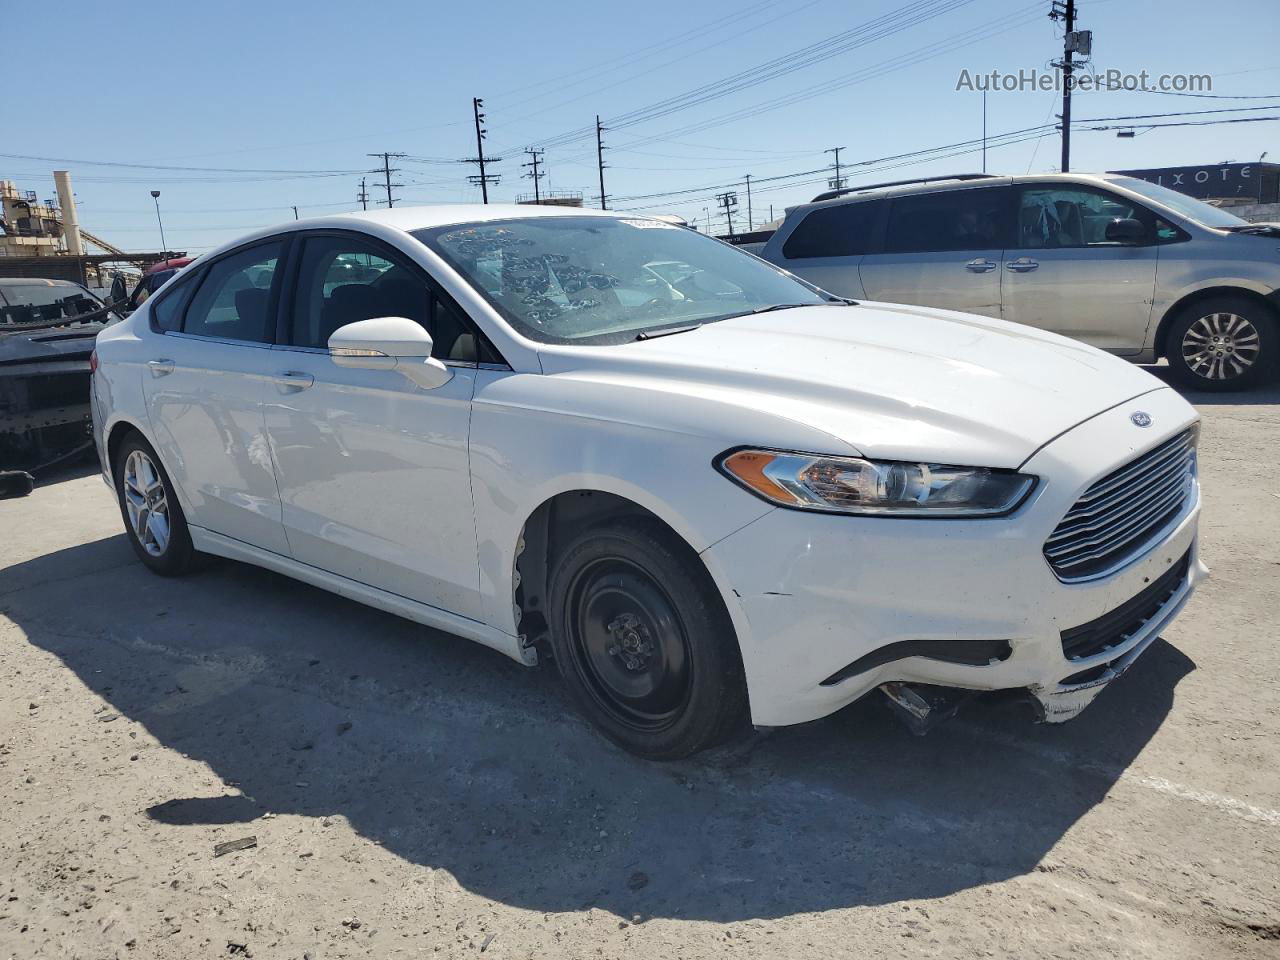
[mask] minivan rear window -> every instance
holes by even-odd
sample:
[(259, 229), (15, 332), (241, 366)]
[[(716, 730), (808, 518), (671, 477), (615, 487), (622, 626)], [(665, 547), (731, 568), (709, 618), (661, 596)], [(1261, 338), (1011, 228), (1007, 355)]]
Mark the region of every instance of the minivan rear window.
[(803, 259), (820, 257), (859, 256), (869, 251), (872, 236), (883, 201), (847, 203), (815, 208), (799, 223), (783, 246), (783, 256), (787, 259)]

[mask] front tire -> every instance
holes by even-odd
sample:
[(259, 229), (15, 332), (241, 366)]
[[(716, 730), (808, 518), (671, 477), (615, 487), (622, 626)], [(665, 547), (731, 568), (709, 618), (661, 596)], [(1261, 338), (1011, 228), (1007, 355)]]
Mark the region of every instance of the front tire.
[(132, 433), (122, 441), (116, 453), (113, 468), (117, 495), (128, 538), (138, 558), (152, 571), (164, 576), (178, 576), (191, 571), (198, 555), (193, 547), (187, 525), (171, 484), (155, 452), (140, 434)]
[(1183, 309), (1170, 325), (1165, 351), (1172, 375), (1179, 385), (1194, 390), (1217, 392), (1250, 389), (1268, 376), (1274, 367), (1280, 346), (1275, 318), (1266, 307), (1246, 297), (1222, 296), (1202, 301)]
[(680, 759), (722, 742), (746, 723), (747, 709), (746, 687), (737, 641), (728, 614), (710, 578), (692, 550), (659, 523), (642, 519), (626, 519), (581, 532), (562, 550), (553, 565), (550, 590), (551, 643), (558, 669), (578, 710), (609, 738), (632, 753), (651, 760)]

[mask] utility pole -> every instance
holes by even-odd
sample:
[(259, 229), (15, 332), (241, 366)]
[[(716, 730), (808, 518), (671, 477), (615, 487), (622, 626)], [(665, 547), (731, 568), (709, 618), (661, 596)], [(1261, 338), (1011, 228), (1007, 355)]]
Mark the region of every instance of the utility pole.
[(533, 183), (535, 204), (540, 203), (540, 195), (539, 180), (546, 176), (545, 172), (540, 172), (538, 168), (545, 151), (533, 148), (526, 148), (525, 153), (531, 157), (531, 161), (521, 165), (531, 168), (531, 172), (522, 174), (522, 177), (531, 179)]
[(702, 209), (703, 211), (707, 234), (709, 237), (712, 233), (712, 227), (711, 216), (709, 211), (709, 207), (705, 206)]
[(715, 196), (718, 204), (722, 206), (727, 220), (729, 236), (734, 233), (733, 226), (732, 215), (738, 204), (737, 196), (736, 192), (726, 192)]
[(600, 192), (600, 209), (607, 209), (605, 188), (604, 183), (604, 173), (605, 165), (603, 161), (603, 151), (605, 148), (602, 142), (602, 134), (605, 128), (602, 125), (599, 115), (596, 115), (596, 124), (597, 154)]
[(1063, 99), (1061, 116), (1062, 148), (1060, 169), (1064, 173), (1070, 171), (1071, 97), (1075, 64), (1073, 55), (1078, 53), (1084, 58), (1091, 54), (1092, 31), (1076, 31), (1075, 26), (1076, 7), (1075, 0), (1052, 0), (1049, 18), (1055, 20), (1064, 20), (1064, 43), (1062, 60), (1054, 64), (1061, 68), (1063, 80)]
[(399, 168), (395, 168), (390, 165), (391, 159), (399, 159), (405, 157), (404, 153), (383, 152), (370, 154), (368, 156), (382, 159), (383, 163), (382, 171), (384, 176), (387, 206), (390, 208), (394, 206), (393, 188), (403, 185), (391, 181), (391, 173), (398, 172)]
[(295, 204), (292, 207), (295, 217), (295, 221), (299, 220), (298, 208)]
[(751, 175), (746, 173), (745, 177), (748, 213), (748, 231), (753, 231), (753, 218), (751, 192)]
[(483, 99), (473, 97), (473, 110), (476, 134), (477, 150), (477, 157), (462, 161), (478, 165), (479, 175), (468, 176), (468, 181), (473, 185), (479, 185), (482, 192), (482, 202), (488, 204), (488, 186), (491, 182), (496, 185), (500, 180), (500, 175), (491, 175), (486, 172), (486, 164), (500, 162), (502, 158), (492, 157), (486, 158), (483, 152), (483, 143), (487, 135), (487, 130), (483, 125), (485, 114), (481, 111), (484, 104)]
[(839, 155), (840, 151), (847, 148), (842, 146), (828, 149), (823, 152), (834, 154), (834, 178), (828, 181), (830, 189), (837, 190), (843, 189), (844, 183), (840, 175), (840, 168)]
[(987, 173), (987, 92), (985, 88), (982, 92), (982, 172)]
[(367, 210), (368, 193), (366, 187), (366, 179), (362, 178), (356, 200), (362, 204), (362, 210)]

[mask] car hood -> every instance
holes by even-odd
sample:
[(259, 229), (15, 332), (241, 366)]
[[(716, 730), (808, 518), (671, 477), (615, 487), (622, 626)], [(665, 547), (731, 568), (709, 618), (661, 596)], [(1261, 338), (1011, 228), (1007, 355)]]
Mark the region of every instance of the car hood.
[(0, 364), (71, 360), (87, 360), (94, 348), (96, 334), (104, 327), (96, 323), (70, 326), (51, 326), (33, 329), (9, 328), (0, 324)]
[[(853, 306), (804, 307), (720, 321), (687, 332), (614, 347), (552, 347), (541, 354), (545, 374), (604, 379), (719, 402), (802, 423), (827, 434), (856, 453), (881, 458), (1017, 467), (1048, 441), (1100, 412), (1166, 385), (1138, 367), (1086, 345), (1028, 327), (956, 312), (898, 305), (861, 303)], [(751, 422), (742, 420), (738, 442), (752, 444)]]

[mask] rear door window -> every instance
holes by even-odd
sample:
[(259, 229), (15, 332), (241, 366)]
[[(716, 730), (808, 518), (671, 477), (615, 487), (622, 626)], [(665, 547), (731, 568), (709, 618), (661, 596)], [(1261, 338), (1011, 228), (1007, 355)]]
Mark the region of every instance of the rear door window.
[(1008, 188), (983, 188), (903, 196), (891, 200), (885, 236), (883, 253), (905, 253), (1003, 249), (1006, 245), (1008, 212), (1010, 199)]
[(883, 205), (882, 200), (869, 202), (845, 203), (812, 209), (800, 222), (784, 244), (783, 255), (786, 259), (800, 259), (843, 256), (859, 256), (869, 252), (873, 234)]
[(276, 268), (280, 261), (283, 245), (282, 241), (271, 241), (229, 254), (208, 267), (187, 311), (182, 328), (184, 333), (201, 336), (268, 344), (274, 337), (274, 296), (279, 277)]

